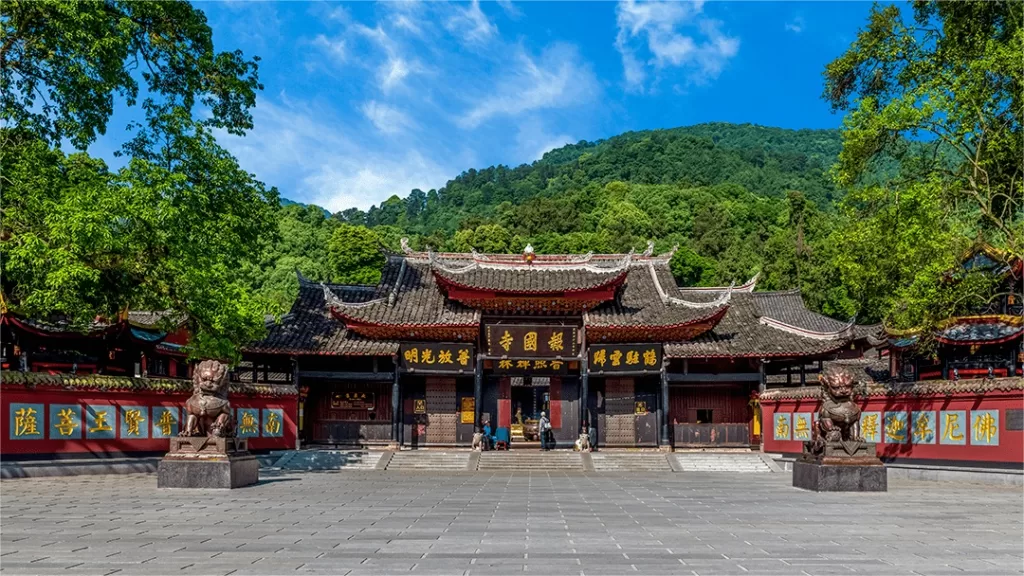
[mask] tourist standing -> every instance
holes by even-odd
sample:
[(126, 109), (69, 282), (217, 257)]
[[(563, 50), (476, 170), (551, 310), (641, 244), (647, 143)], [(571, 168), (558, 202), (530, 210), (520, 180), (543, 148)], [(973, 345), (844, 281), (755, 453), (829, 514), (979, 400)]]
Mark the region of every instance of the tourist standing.
[(550, 449), (550, 444), (549, 435), (551, 432), (551, 425), (549, 420), (547, 417), (545, 412), (541, 412), (538, 428), (541, 442), (541, 450), (545, 451)]

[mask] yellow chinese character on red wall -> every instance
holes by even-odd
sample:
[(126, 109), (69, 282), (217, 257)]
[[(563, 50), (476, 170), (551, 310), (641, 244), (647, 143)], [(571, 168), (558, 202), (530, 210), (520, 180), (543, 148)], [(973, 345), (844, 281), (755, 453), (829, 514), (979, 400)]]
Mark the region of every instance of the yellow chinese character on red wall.
[(520, 369), (529, 369), (531, 364), (529, 360), (518, 360), (517, 363), (516, 367)]
[(265, 430), (266, 434), (275, 435), (281, 432), (281, 424), (280, 419), (277, 413), (271, 411), (269, 412), (265, 412), (267, 416), (267, 420), (265, 424)]
[(142, 416), (141, 410), (135, 409), (129, 409), (124, 412), (125, 423), (127, 427), (126, 431), (127, 435), (132, 435), (139, 436), (141, 433), (139, 426), (145, 420)]
[(538, 369), (547, 368), (547, 361), (545, 360), (535, 360), (534, 363), (533, 367), (534, 369)]
[(157, 423), (160, 428), (163, 435), (165, 436), (169, 436), (173, 433), (173, 428), (176, 423), (171, 411), (165, 409)]
[(245, 411), (243, 412), (239, 429), (241, 433), (250, 434), (254, 434), (258, 432), (258, 427), (252, 412)]
[(961, 424), (959, 421), (960, 414), (947, 412), (944, 416), (945, 418), (943, 439), (953, 440), (951, 441), (959, 442), (964, 440), (964, 435), (960, 428)]
[(95, 423), (93, 427), (89, 428), (89, 432), (110, 431), (112, 430), (110, 424), (106, 422), (107, 412), (106, 410), (95, 410), (93, 423)]
[(502, 369), (511, 369), (513, 364), (511, 360), (504, 359), (499, 361), (499, 368)]
[(57, 413), (59, 420), (54, 426), (58, 431), (61, 436), (69, 436), (73, 434), (75, 428), (78, 424), (74, 421), (75, 413), (71, 408), (65, 408)]
[(21, 408), (15, 412), (15, 436), (36, 435), (40, 435), (38, 428), (38, 423), (36, 415), (36, 410), (32, 408)]

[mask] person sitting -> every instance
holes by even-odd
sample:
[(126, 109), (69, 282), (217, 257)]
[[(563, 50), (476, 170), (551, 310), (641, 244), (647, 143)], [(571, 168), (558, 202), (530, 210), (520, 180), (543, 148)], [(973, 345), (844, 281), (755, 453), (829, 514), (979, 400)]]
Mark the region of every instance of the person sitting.
[(495, 439), (489, 421), (485, 421), (483, 426), (483, 430), (484, 450), (493, 450)]
[(484, 434), (481, 429), (477, 427), (473, 435), (471, 449), (475, 451), (482, 451), (486, 449), (485, 447), (486, 443)]
[(580, 448), (578, 449), (582, 452), (591, 452), (591, 442), (588, 423), (584, 422), (580, 433), (578, 443)]

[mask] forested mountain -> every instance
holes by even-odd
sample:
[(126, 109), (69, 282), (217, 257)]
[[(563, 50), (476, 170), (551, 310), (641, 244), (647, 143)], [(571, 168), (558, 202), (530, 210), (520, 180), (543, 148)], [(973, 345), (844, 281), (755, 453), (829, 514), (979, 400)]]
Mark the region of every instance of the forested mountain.
[(827, 232), (826, 217), (840, 194), (826, 175), (841, 147), (839, 131), (786, 129), (716, 123), (672, 129), (632, 132), (597, 142), (581, 142), (547, 152), (541, 160), (514, 168), (499, 166), (464, 172), (436, 191), (413, 190), (404, 198), (394, 196), (365, 213), (351, 208), (327, 218), (319, 209), (282, 201), (279, 243), (271, 247), (260, 271), (251, 274), (261, 291), (284, 310), (295, 291), (294, 269), (316, 280), (374, 282), (379, 258), (372, 247), (379, 243), (396, 250), (401, 236), (409, 236), (414, 247), (456, 251), (518, 252), (529, 242), (540, 253), (642, 250), (649, 239), (661, 250), (681, 246), (672, 266), (680, 283), (691, 285), (739, 283), (761, 270), (764, 286), (780, 289), (805, 284), (797, 256), (811, 256), (805, 244)]

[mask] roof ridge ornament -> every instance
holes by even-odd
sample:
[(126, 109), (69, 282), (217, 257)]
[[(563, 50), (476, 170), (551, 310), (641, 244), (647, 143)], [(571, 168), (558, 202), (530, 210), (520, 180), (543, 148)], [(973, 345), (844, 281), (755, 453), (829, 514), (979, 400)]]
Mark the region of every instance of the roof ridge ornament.
[(647, 266), (657, 291), (663, 302), (667, 304), (675, 304), (684, 306), (689, 308), (702, 309), (715, 308), (727, 305), (731, 298), (734, 287), (734, 283), (725, 290), (722, 295), (713, 301), (709, 302), (695, 302), (679, 298), (672, 297), (663, 288), (655, 270), (653, 263), (648, 262)]
[(655, 243), (651, 240), (648, 240), (646, 248), (642, 254), (643, 257), (647, 258), (652, 256), (654, 251), (654, 247)]
[(407, 255), (411, 255), (414, 253), (410, 246), (408, 237), (404, 237), (400, 239), (400, 244), (402, 252)]
[(366, 302), (346, 302), (339, 298), (324, 282), (319, 283), (323, 291), (325, 300), (329, 308), (348, 308), (353, 309), (366, 307), (384, 301), (384, 298), (380, 298), (364, 301)]

